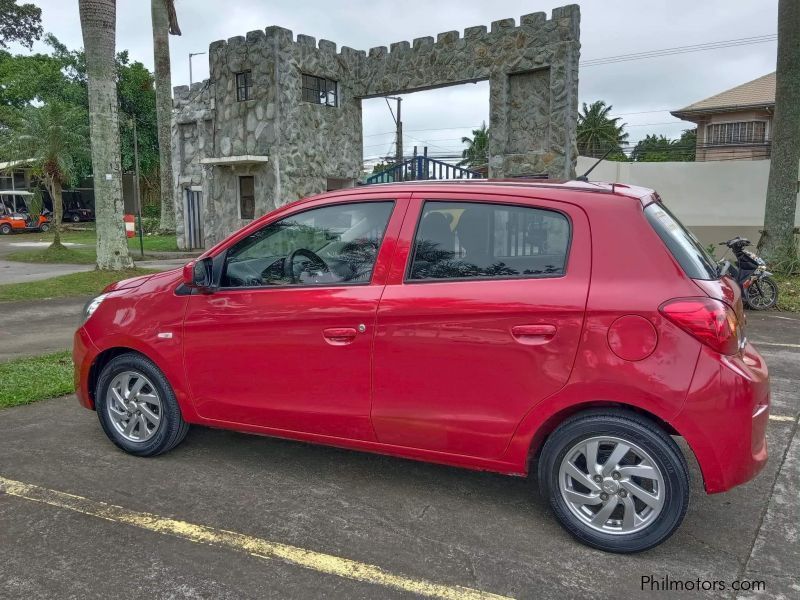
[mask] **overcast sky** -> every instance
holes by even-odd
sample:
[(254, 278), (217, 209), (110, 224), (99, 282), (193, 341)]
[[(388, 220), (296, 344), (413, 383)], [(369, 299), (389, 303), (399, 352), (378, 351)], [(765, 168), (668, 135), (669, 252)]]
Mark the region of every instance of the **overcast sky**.
[[(435, 2), (399, 3), (387, 0), (271, 0), (175, 0), (183, 36), (171, 38), (173, 86), (189, 83), (188, 53), (206, 51), (210, 42), (275, 25), (359, 49), (382, 45), (476, 25), (489, 25), (491, 21), (541, 11), (550, 12), (559, 1), (523, 0), (439, 0)], [(691, 124), (675, 120), (668, 112), (775, 70), (776, 42), (580, 68), (580, 101), (606, 100), (628, 125), (631, 142), (651, 132), (676, 137)], [(777, 0), (581, 0), (581, 60), (776, 33)], [(406, 147), (427, 144), (431, 153), (461, 151), (460, 137), (488, 118), (488, 82), (404, 95), (403, 114)], [(132, 58), (153, 68), (149, 0), (118, 0), (117, 49), (129, 49)], [(364, 155), (368, 158), (392, 153), (394, 123), (383, 99), (364, 101)], [(77, 0), (30, 0), (42, 7), (44, 28), (72, 48), (82, 46)], [(194, 57), (194, 80), (208, 77), (207, 56)]]

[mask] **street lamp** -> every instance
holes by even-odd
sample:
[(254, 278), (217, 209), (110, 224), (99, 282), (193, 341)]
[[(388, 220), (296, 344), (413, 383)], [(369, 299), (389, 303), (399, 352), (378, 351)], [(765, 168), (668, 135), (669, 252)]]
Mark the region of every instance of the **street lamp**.
[(193, 82), (192, 71), (192, 58), (193, 56), (202, 55), (206, 54), (206, 52), (198, 52), (194, 53), (189, 53), (189, 67), (190, 89), (191, 87)]

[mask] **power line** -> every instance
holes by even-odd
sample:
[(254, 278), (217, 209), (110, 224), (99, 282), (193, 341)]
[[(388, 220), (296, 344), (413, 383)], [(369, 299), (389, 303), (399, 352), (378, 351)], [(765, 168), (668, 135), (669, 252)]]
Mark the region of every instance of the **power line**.
[(580, 66), (586, 67), (653, 58), (672, 55), (720, 49), (771, 42), (777, 40), (777, 33), (764, 35), (690, 45), (619, 55), (587, 60), (580, 62)]

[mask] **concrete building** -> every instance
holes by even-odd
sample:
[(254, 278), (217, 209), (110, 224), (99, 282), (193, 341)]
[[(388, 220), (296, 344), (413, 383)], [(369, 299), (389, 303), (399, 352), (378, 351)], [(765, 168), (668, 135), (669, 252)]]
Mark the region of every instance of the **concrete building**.
[(696, 161), (703, 161), (737, 159), (750, 160), (770, 158), (771, 127), (775, 104), (775, 72), (756, 79), (692, 104), (684, 108), (670, 112), (675, 117), (697, 124)]
[(489, 176), (504, 177), (536, 174), (559, 178), (575, 176), (580, 11), (576, 5), (555, 8), (549, 20), (543, 12), (523, 16), (518, 25), (513, 18), (494, 21), (490, 28), (479, 26), (427, 37), (360, 51), (308, 36), (275, 27), (212, 43), (209, 48), (210, 80), (174, 90), (173, 154), (178, 238), (180, 247), (207, 247), (253, 219), (285, 203), (326, 190), (355, 185), (362, 172), (361, 100), (483, 80), (490, 80)]

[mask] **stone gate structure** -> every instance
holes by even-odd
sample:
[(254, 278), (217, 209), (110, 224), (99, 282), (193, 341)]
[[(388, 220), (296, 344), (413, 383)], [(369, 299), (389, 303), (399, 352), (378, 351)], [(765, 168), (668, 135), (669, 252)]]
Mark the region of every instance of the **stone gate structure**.
[(489, 177), (510, 177), (535, 174), (558, 178), (572, 178), (575, 171), (580, 8), (571, 5), (553, 9), (550, 20), (542, 13), (492, 22), (491, 27), (479, 26), (423, 38), (360, 51), (315, 38), (273, 26), (209, 45), (210, 80), (174, 89), (173, 155), (179, 247), (207, 247), (264, 212), (306, 195), (355, 184), (362, 172), (361, 100), (483, 80), (490, 81)]

